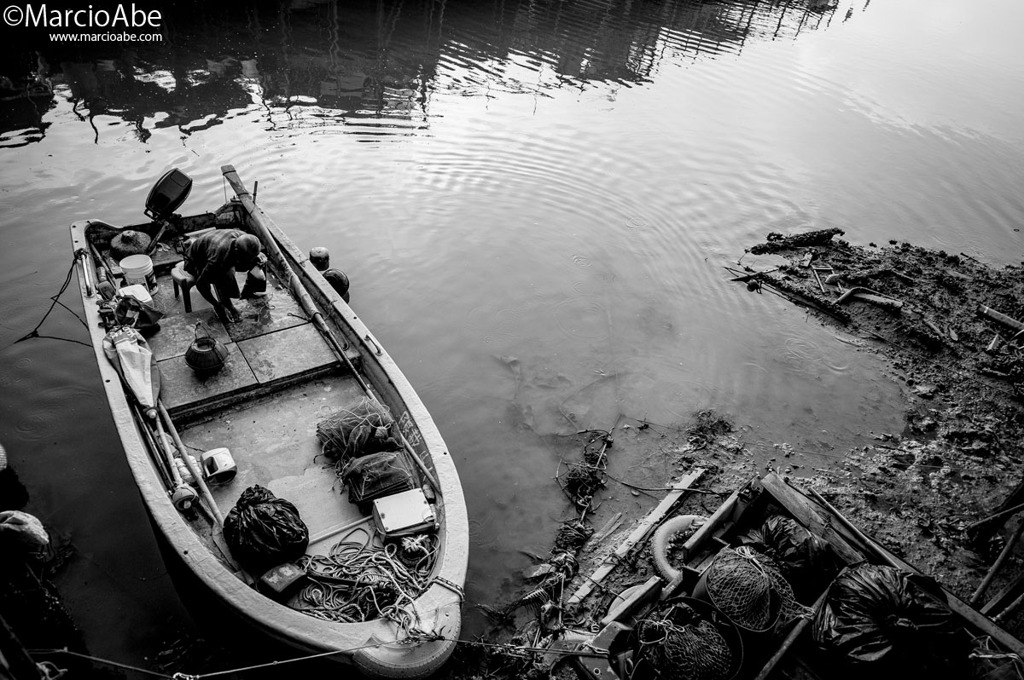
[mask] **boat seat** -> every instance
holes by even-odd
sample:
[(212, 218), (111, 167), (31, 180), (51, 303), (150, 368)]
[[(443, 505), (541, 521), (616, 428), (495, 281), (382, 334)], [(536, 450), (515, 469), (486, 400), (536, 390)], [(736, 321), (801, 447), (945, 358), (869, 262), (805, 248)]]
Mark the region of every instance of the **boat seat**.
[(184, 261), (181, 261), (172, 269), (171, 274), (175, 299), (179, 298), (179, 290), (183, 299), (184, 308), (187, 313), (191, 312), (191, 291), (195, 284), (195, 278), (184, 269)]

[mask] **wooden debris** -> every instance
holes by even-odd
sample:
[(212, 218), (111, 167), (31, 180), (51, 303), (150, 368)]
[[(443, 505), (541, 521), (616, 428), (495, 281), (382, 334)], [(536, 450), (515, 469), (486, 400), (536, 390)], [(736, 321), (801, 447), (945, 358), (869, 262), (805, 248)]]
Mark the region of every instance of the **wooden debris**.
[(1019, 321), (987, 306), (979, 305), (977, 312), (981, 315), (986, 316), (1003, 324), (1017, 331), (1024, 331), (1024, 322)]
[(903, 305), (902, 301), (882, 295), (870, 289), (862, 287), (853, 287), (843, 292), (841, 296), (836, 300), (836, 304), (841, 304), (851, 299), (857, 299), (873, 303), (879, 306), (893, 311), (897, 311), (901, 309)]
[(836, 228), (818, 230), (787, 236), (774, 232), (768, 234), (766, 243), (756, 245), (749, 250), (753, 254), (760, 254), (773, 253), (800, 247), (823, 245), (829, 245), (834, 236), (845, 234), (843, 230)]
[(567, 601), (567, 605), (574, 605), (579, 603), (588, 596), (634, 547), (643, 541), (654, 528), (672, 509), (686, 493), (688, 488), (696, 482), (703, 476), (705, 469), (697, 468), (674, 485), (672, 490), (655, 509), (651, 511), (620, 545), (608, 556), (594, 574), (577, 589)]

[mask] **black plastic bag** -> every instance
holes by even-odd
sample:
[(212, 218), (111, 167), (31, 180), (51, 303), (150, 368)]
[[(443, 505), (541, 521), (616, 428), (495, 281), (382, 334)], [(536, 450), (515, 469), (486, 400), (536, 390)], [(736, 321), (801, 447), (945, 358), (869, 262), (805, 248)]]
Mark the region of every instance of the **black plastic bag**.
[(224, 520), (224, 535), (233, 557), (246, 569), (255, 573), (262, 573), (270, 568), (296, 559), (304, 554), (309, 542), (309, 533), (296, 508), (291, 502), (277, 497), (269, 490), (255, 484), (243, 491), (238, 501)]
[(816, 599), (816, 595), (821, 592), (836, 575), (841, 565), (828, 543), (815, 536), (792, 518), (781, 515), (773, 515), (766, 519), (760, 528), (749, 532), (739, 538), (739, 544), (750, 546), (773, 559), (783, 576), (792, 586), (797, 599), (806, 604)]
[(865, 562), (843, 569), (830, 587), (826, 598), (813, 623), (813, 637), (825, 650), (839, 655), (861, 675), (868, 672), (877, 680), (884, 678), (928, 677), (927, 673), (934, 671), (933, 677), (965, 677), (968, 640), (948, 604), (945, 593), (933, 579), (891, 567), (875, 565)]

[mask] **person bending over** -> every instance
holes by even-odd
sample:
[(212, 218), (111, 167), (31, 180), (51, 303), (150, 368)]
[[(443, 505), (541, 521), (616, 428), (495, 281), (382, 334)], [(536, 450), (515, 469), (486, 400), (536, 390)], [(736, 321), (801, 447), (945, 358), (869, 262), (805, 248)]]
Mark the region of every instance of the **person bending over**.
[[(240, 321), (240, 314), (233, 304), (232, 299), (241, 297), (235, 272), (253, 270), (265, 261), (261, 253), (261, 243), (257, 237), (236, 229), (217, 229), (192, 239), (187, 245), (185, 251), (185, 270), (195, 278), (195, 286), (205, 300), (211, 303), (219, 316), (226, 322)], [(262, 278), (262, 271), (257, 275)]]

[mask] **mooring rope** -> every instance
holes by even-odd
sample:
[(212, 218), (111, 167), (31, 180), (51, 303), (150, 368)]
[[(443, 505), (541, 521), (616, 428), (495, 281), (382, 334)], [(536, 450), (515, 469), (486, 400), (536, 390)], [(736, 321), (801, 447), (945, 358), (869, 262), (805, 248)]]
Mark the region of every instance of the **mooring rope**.
[(310, 606), (299, 610), (311, 616), (330, 621), (359, 622), (382, 617), (397, 624), (406, 635), (412, 629), (416, 616), (407, 608), (431, 583), (428, 578), (439, 548), (438, 537), (405, 537), (400, 539), (406, 551), (413, 554), (415, 560), (400, 557), (398, 543), (380, 544), (378, 532), (374, 531), (365, 542), (348, 541), (348, 537), (365, 528), (355, 527), (335, 544), (326, 555), (303, 556), (299, 563), (312, 581), (301, 591), (300, 598)]
[[(137, 672), (167, 680), (201, 680), (275, 667), (298, 662), (308, 661), (385, 646), (393, 643), (377, 642), (341, 650), (335, 650), (229, 669), (196, 674), (183, 672), (167, 673), (138, 667), (91, 655), (75, 652), (66, 648), (34, 649), (26, 650), (31, 655), (65, 654), (95, 662)], [(457, 644), (517, 652), (603, 658), (608, 656), (608, 650), (597, 648), (587, 644), (576, 650), (548, 648), (507, 643), (495, 643), (446, 637), (436, 634), (419, 632), (412, 635), (410, 642), (453, 642)]]
[(48, 336), (40, 335), (38, 331), (58, 304), (77, 318), (84, 327), (88, 330), (88, 325), (84, 319), (73, 310), (60, 302), (60, 298), (67, 289), (71, 282), (75, 267), (77, 263), (77, 258), (73, 258), (63, 283), (59, 291), (54, 295), (50, 297), (52, 302), (49, 308), (37, 324), (32, 331), (12, 343), (12, 345), (33, 338), (45, 338), (65, 341), (83, 345), (87, 347), (92, 347), (92, 344), (70, 338), (66, 338), (55, 336)]

